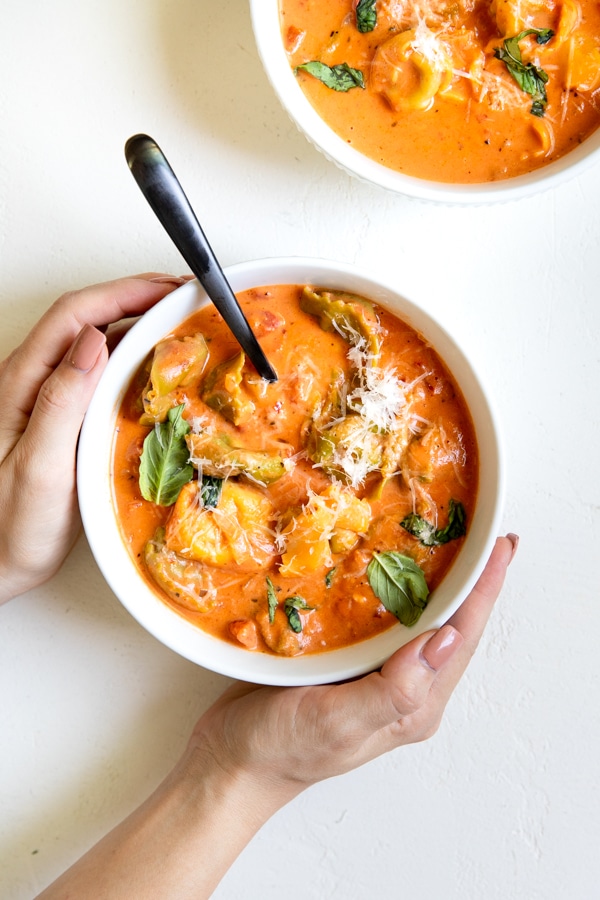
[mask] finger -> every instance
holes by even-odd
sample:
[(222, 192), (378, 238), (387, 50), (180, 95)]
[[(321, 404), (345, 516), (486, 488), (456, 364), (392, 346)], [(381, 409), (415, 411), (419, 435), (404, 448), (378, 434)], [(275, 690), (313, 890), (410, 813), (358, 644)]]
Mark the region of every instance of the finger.
[(64, 295), (45, 314), (21, 345), (5, 362), (0, 372), (0, 380), (2, 395), (11, 399), (6, 405), (0, 425), (0, 455), (5, 456), (25, 428), (40, 388), (65, 354), (85, 323), (102, 326), (128, 316), (143, 313), (186, 279), (150, 273), (97, 285)]
[[(64, 358), (43, 384), (39, 392), (25, 431), (19, 445), (19, 454), (28, 461), (31, 472), (54, 472), (58, 479), (63, 471), (71, 483), (73, 478), (76, 445), (83, 418), (108, 357), (105, 335), (91, 326), (85, 325)], [(65, 465), (65, 459), (73, 459), (73, 465)]]
[(449, 619), (448, 624), (457, 629), (465, 639), (462, 648), (442, 671), (432, 687), (432, 704), (437, 704), (440, 711), (444, 709), (457, 684), (464, 673), (479, 644), (481, 638), (504, 582), (508, 566), (513, 558), (518, 540), (513, 536), (498, 538), (493, 551), (483, 572), (472, 591), (454, 615)]
[(7, 473), (3, 486), (5, 505), (18, 501), (11, 513), (11, 528), (5, 548), (10, 565), (11, 597), (44, 581), (54, 573), (70, 549), (79, 529), (75, 481), (76, 441), (85, 411), (108, 358), (104, 335), (91, 326), (85, 326), (65, 358), (42, 386), (26, 430), (5, 462)]
[[(121, 320), (108, 326), (106, 330), (108, 350), (111, 354), (124, 336), (139, 320), (140, 316), (132, 316)], [(173, 276), (165, 276), (163, 277), (153, 278), (152, 281), (156, 283), (167, 283), (173, 281)], [(194, 275), (188, 275), (176, 280), (182, 284), (194, 279)]]
[[(409, 740), (419, 740), (435, 731), (448, 700), (473, 655), (503, 583), (507, 568), (514, 554), (513, 543), (509, 538), (499, 538), (484, 571), (469, 596), (444, 627), (435, 632), (427, 632), (400, 648), (384, 665), (381, 671), (351, 684), (340, 686), (340, 697), (347, 705), (347, 730), (363, 743), (360, 752), (368, 759)], [(407, 727), (411, 729), (410, 739), (406, 737)], [(410, 721), (410, 726), (406, 726), (405, 719)]]
[(503, 585), (507, 570), (516, 550), (517, 540), (515, 536), (498, 537), (491, 555), (482, 574), (469, 595), (453, 616), (449, 619), (449, 623), (459, 630), (465, 639), (468, 649), (474, 652)]
[(345, 733), (360, 744), (376, 733), (402, 718), (413, 715), (425, 703), (438, 672), (461, 647), (463, 640), (461, 634), (449, 625), (436, 632), (426, 632), (400, 648), (385, 664), (380, 672), (373, 673), (357, 681), (337, 686), (335, 699), (343, 716)]

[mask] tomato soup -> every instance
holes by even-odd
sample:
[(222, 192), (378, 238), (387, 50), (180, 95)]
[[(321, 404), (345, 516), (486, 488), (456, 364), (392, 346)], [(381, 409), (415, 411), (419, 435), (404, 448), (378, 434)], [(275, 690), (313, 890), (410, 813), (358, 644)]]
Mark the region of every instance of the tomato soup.
[(449, 183), (486, 183), (527, 173), (563, 156), (589, 136), (600, 125), (600, 5), (594, 0), (416, 0), (280, 0), (280, 18), (284, 44), (300, 85), (313, 106), (333, 130), (357, 150), (385, 166), (416, 177)]
[(158, 344), (130, 386), (119, 411), (114, 448), (113, 495), (123, 540), (145, 579), (170, 607), (208, 633), (254, 651), (292, 656), (338, 648), (372, 637), (398, 622), (413, 625), (462, 546), (473, 514), (477, 494), (478, 460), (473, 424), (459, 388), (434, 350), (407, 324), (360, 296), (299, 285), (281, 285), (242, 291), (237, 298), (279, 379), (271, 384), (258, 377), (212, 304), (203, 307)]

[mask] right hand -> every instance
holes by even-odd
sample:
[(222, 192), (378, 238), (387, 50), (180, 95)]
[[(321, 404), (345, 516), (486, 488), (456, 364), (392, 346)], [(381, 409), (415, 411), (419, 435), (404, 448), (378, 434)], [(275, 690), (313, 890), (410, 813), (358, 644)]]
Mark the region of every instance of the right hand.
[(277, 807), (311, 784), (346, 772), (394, 748), (428, 738), (437, 730), (447, 703), (476, 648), (503, 583), (506, 571), (516, 548), (517, 536), (499, 538), (485, 569), (469, 596), (441, 629), (422, 634), (395, 652), (380, 670), (348, 683), (294, 688), (265, 687), (237, 682), (201, 717), (191, 738), (189, 754), (234, 775), (244, 774), (247, 781), (272, 794)]

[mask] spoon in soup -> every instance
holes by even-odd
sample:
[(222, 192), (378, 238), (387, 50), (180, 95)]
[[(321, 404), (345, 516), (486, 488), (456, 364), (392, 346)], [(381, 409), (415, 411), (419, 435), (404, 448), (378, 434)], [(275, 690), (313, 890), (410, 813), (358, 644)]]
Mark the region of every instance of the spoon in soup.
[(259, 344), (216, 257), (174, 172), (160, 148), (152, 138), (144, 134), (137, 134), (128, 139), (125, 145), (125, 156), (133, 176), (152, 209), (237, 340), (261, 377), (270, 382), (277, 382), (277, 376)]

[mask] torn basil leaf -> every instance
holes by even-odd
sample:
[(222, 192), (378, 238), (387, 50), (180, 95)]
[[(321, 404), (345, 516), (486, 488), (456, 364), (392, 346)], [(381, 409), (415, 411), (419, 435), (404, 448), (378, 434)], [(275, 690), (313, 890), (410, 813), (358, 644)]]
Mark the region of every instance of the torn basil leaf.
[(534, 100), (531, 107), (530, 112), (534, 115), (540, 118), (544, 116), (545, 110), (545, 102), (541, 100)]
[(424, 546), (433, 546), (443, 544), (466, 535), (466, 515), (463, 504), (452, 499), (449, 501), (448, 522), (444, 528), (436, 529), (434, 525), (415, 513), (411, 513), (400, 522), (401, 526), (420, 541)]
[(429, 590), (422, 570), (411, 558), (396, 551), (388, 551), (381, 553), (375, 553), (367, 568), (367, 577), (372, 590), (387, 610), (393, 614), (404, 626), (412, 626), (417, 622), (426, 606), (429, 594)]
[(155, 426), (145, 438), (140, 462), (139, 481), (140, 490), (144, 499), (162, 506), (170, 506), (174, 504), (183, 485), (192, 480), (194, 470), (189, 461), (189, 453), (184, 436), (190, 431), (190, 426), (182, 416), (185, 404), (169, 409), (166, 421)]
[(337, 570), (337, 566), (332, 568), (326, 573), (325, 580), (325, 585), (328, 590), (331, 586)]
[(376, 0), (358, 0), (355, 11), (356, 21), (356, 25), (359, 32), (364, 33), (370, 32), (374, 30), (377, 21)]
[(320, 80), (326, 87), (341, 92), (346, 92), (351, 89), (357, 87), (364, 89), (365, 85), (363, 73), (359, 70), (351, 67), (346, 63), (339, 64), (331, 67), (317, 60), (314, 60), (300, 65), (295, 68), (295, 72), (304, 71)]
[(305, 600), (299, 595), (293, 595), (285, 599), (284, 606), (284, 611), (288, 619), (289, 624), (292, 630), (296, 633), (302, 632), (302, 622), (299, 614), (299, 610), (310, 610), (313, 608), (308, 606)]
[(220, 497), (222, 489), (223, 479), (214, 476), (206, 475), (202, 475), (200, 489), (200, 493), (202, 504), (205, 508), (213, 508), (217, 507)]
[(544, 115), (547, 103), (547, 97), (545, 85), (548, 81), (548, 74), (542, 69), (531, 63), (523, 64), (519, 43), (523, 39), (530, 35), (535, 35), (537, 43), (541, 45), (546, 44), (554, 35), (554, 31), (550, 29), (532, 29), (523, 30), (518, 35), (505, 39), (502, 47), (494, 48), (494, 56), (504, 63), (508, 71), (522, 90), (531, 95), (533, 100), (530, 112), (534, 115), (540, 117)]
[(268, 575), (266, 578), (268, 610), (269, 621), (271, 624), (274, 622), (275, 614), (278, 605), (278, 601), (273, 583)]

